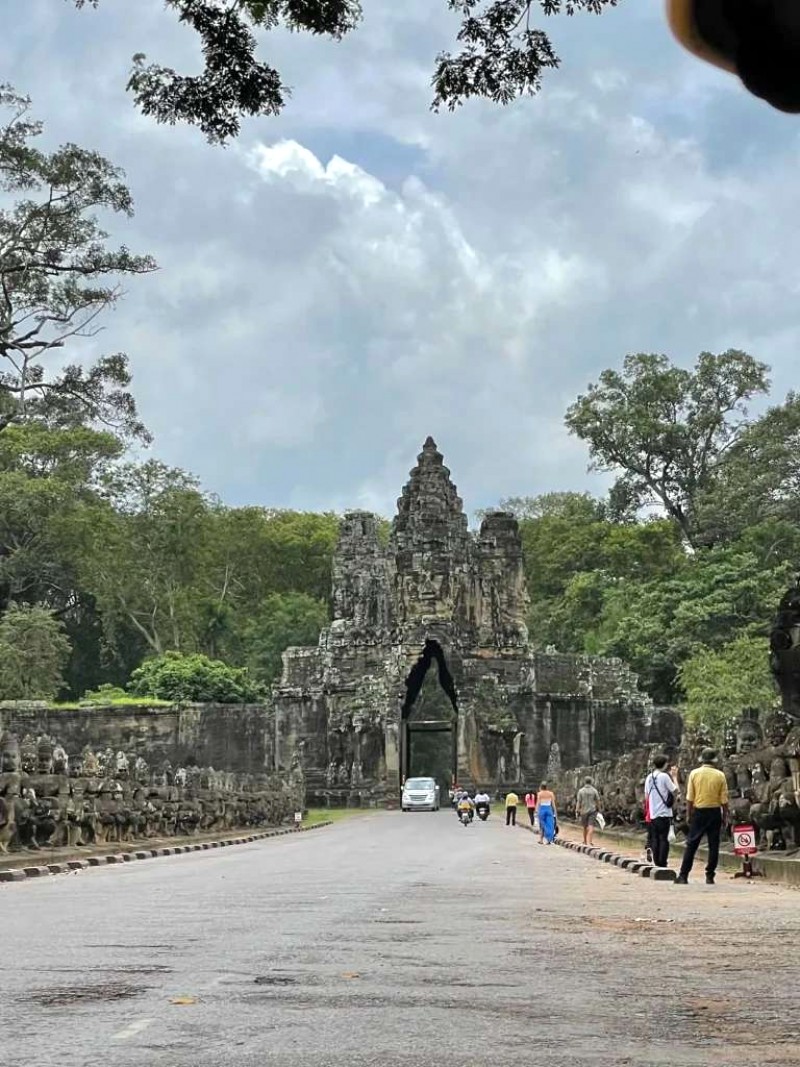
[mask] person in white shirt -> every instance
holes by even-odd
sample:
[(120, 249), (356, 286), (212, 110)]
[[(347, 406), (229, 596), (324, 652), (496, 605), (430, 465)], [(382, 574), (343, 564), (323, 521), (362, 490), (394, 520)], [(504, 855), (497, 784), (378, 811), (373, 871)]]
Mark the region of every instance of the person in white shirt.
[(484, 821), (490, 813), (490, 796), (484, 791), (480, 791), (475, 794), (474, 800), (476, 811), (480, 818)]
[(644, 789), (648, 807), (648, 847), (651, 852), (654, 865), (658, 867), (667, 867), (669, 853), (669, 832), (672, 824), (674, 803), (679, 788), (675, 778), (665, 771), (669, 759), (664, 755), (658, 755), (653, 762), (653, 769), (646, 779)]

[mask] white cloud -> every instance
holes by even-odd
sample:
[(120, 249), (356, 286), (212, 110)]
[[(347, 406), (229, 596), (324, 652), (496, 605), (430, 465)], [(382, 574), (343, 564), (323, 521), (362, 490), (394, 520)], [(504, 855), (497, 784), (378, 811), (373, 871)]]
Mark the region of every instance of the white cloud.
[(142, 49), (164, 62), (193, 63), (187, 35), (157, 0), (140, 0), (147, 17), (135, 26), (111, 5), (83, 13), (36, 0), (14, 15), (24, 47), (0, 43), (6, 77), (31, 93), (57, 137), (96, 147), (125, 166), (137, 201), (137, 218), (117, 231), (130, 246), (156, 252), (162, 273), (128, 285), (130, 294), (100, 340), (107, 350), (129, 350), (142, 407), (164, 460), (190, 467), (227, 500), (315, 507), (372, 506), (390, 510), (425, 435), (435, 434), (470, 509), (511, 494), (601, 485), (585, 475), (586, 453), (563, 429), (562, 412), (579, 391), (628, 351), (665, 351), (685, 362), (702, 350), (744, 346), (774, 365), (777, 390), (791, 387), (800, 335), (794, 311), (800, 278), (792, 223), (799, 209), (797, 126), (745, 95), (733, 81), (689, 59), (668, 37), (656, 5), (627, 4), (601, 17), (551, 20), (564, 66), (548, 75), (542, 96), (503, 109), (472, 102), (453, 115), (428, 113), (433, 56), (452, 41), (453, 21), (443, 0), (371, 0), (363, 27), (340, 45), (296, 35), (274, 35), (267, 51), (295, 90), (282, 118), (249, 123), (239, 144), (227, 152), (205, 146), (197, 133), (136, 121), (123, 89), (128, 56)]

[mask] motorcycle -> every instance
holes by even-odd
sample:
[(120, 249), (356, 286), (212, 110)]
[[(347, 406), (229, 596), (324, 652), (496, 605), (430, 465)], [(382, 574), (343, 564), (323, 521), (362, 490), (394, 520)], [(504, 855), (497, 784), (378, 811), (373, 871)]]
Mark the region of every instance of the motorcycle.
[(490, 813), (489, 805), (480, 804), (476, 806), (476, 811), (478, 816), (480, 820), (485, 822), (488, 818)]
[(464, 810), (459, 812), (459, 820), (464, 826), (468, 826), (472, 821), (472, 811)]

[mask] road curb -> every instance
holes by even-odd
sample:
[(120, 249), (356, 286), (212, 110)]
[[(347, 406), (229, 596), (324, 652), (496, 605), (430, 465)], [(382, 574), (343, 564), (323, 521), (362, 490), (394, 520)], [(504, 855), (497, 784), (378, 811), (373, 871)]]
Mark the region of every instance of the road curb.
[[(595, 846), (589, 846), (557, 837), (554, 843), (568, 850), (579, 853), (619, 868), (632, 874), (655, 881), (673, 883), (677, 876), (677, 872), (669, 868), (658, 868), (650, 864)], [(531, 833), (535, 832), (532, 827), (522, 824), (520, 828)]]
[(123, 865), (127, 863), (166, 856), (172, 856), (237, 845), (247, 844), (267, 839), (291, 834), (306, 833), (332, 825), (332, 820), (326, 820), (307, 827), (297, 827), (277, 828), (244, 837), (176, 846), (162, 847), (123, 853), (90, 856), (86, 859), (8, 869), (0, 869), (0, 883), (20, 882), (53, 874), (72, 873), (112, 864)]

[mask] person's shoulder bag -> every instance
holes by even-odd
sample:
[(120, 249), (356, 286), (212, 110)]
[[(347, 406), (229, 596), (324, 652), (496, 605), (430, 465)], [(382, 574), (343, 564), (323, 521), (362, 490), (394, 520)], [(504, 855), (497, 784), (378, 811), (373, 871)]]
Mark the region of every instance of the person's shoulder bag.
[(658, 771), (651, 775), (653, 788), (666, 807), (671, 809), (674, 807), (675, 795), (673, 791), (668, 789), (666, 798), (664, 797), (658, 787), (657, 776)]

